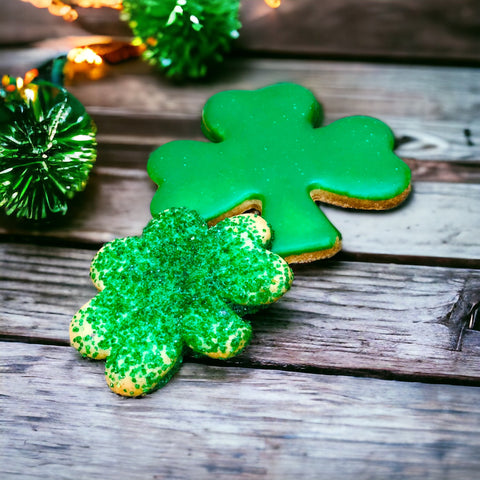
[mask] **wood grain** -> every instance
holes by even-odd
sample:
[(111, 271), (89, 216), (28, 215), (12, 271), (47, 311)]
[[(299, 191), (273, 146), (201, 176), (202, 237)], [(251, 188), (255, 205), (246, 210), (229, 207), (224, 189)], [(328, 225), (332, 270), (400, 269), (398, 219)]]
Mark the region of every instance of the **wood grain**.
[(480, 185), (474, 184), (427, 183), (414, 182), (414, 191), (407, 203), (394, 210), (383, 212), (354, 211), (321, 205), (322, 210), (343, 234), (343, 251), (368, 253), (373, 251), (377, 254), (411, 257), (415, 256), (426, 257), (437, 257), (441, 259), (459, 259), (469, 260), (479, 259), (478, 243), (480, 223), (480, 215), (476, 207), (480, 199)]
[(218, 478), (267, 479), (290, 478), (317, 479), (319, 474), (332, 479), (354, 478), (361, 479), (472, 479), (480, 467), (479, 450), (480, 411), (477, 388), (472, 387), (393, 382), (380, 380), (186, 364), (167, 387), (142, 399), (124, 399), (111, 394), (104, 382), (102, 364), (80, 359), (76, 353), (66, 347), (13, 344), (3, 344), (0, 354), (2, 413), (1, 419), (0, 458), (4, 478), (43, 479), (131, 478), (152, 479)]
[[(428, 182), (415, 182), (413, 194), (405, 204), (394, 210), (383, 212), (353, 211), (321, 205), (321, 208), (333, 224), (343, 233), (343, 252), (356, 255), (358, 259), (363, 255), (382, 255), (394, 261), (399, 257), (422, 257), (429, 263), (479, 266), (480, 254), (477, 241), (480, 236), (479, 214), (476, 206), (480, 201), (480, 184), (459, 184)], [(41, 228), (19, 223), (12, 218), (0, 217), (0, 236), (17, 235), (88, 243), (95, 246), (118, 237), (139, 234), (151, 217), (149, 207), (155, 188), (145, 171), (109, 167), (96, 169), (92, 175), (86, 190), (73, 201), (69, 215)]]
[[(323, 104), (326, 114), (333, 119), (346, 115), (361, 114), (402, 119), (411, 122), (413, 131), (418, 121), (442, 120), (446, 122), (463, 122), (464, 128), (472, 128), (474, 144), (478, 119), (477, 107), (480, 96), (480, 70), (475, 68), (435, 66), (381, 64), (306, 60), (253, 58), (249, 59), (233, 59), (225, 63), (225, 68), (204, 82), (177, 84), (171, 83), (140, 60), (125, 63), (111, 68), (108, 76), (95, 82), (82, 81), (70, 86), (70, 90), (88, 107), (112, 108), (147, 114), (193, 114), (199, 116), (204, 103), (212, 94), (225, 89), (249, 89), (258, 88), (275, 82), (288, 81), (297, 82), (312, 90)], [(22, 74), (42, 61), (53, 52), (58, 52), (66, 42), (64, 38), (46, 48), (0, 50), (0, 69), (6, 74)]]
[[(380, 116), (392, 129), (396, 138), (396, 154), (407, 160), (451, 163), (451, 167), (442, 166), (438, 163), (437, 168), (452, 168), (452, 174), (457, 167), (460, 173), (465, 167), (470, 167), (472, 176), (480, 164), (480, 142), (478, 138), (480, 127), (478, 119), (467, 122), (452, 120), (425, 120), (412, 117), (404, 118), (385, 113)], [(170, 113), (154, 112), (148, 113), (109, 107), (100, 108), (92, 106), (88, 108), (90, 114), (97, 124), (100, 147), (105, 150), (119, 148), (130, 150), (129, 154), (132, 158), (131, 165), (135, 164), (136, 156), (141, 162), (149, 152), (161, 144), (176, 139), (206, 140), (201, 131), (201, 115), (193, 113)], [(341, 114), (333, 115), (326, 111), (325, 125), (341, 118)], [(373, 115), (372, 111), (367, 111), (368, 115)], [(122, 155), (122, 151), (114, 153)], [(452, 180), (459, 181), (458, 177)]]
[[(234, 44), (235, 50), (242, 53), (260, 52), (264, 54), (327, 56), (410, 60), (479, 62), (480, 45), (480, 10), (477, 0), (424, 0), (420, 2), (413, 0), (363, 0), (360, 5), (356, 0), (306, 0), (284, 1), (279, 9), (273, 10), (267, 7), (262, 0), (248, 0), (241, 3), (241, 15), (242, 27), (239, 41)], [(128, 25), (120, 20), (118, 13), (109, 9), (80, 9), (79, 20), (71, 24), (48, 14), (45, 9), (37, 10), (30, 5), (16, 0), (2, 0), (3, 14), (0, 18), (0, 44), (16, 44), (36, 41), (63, 35), (74, 35), (90, 33), (106, 35), (131, 35)]]
[[(395, 129), (399, 145), (398, 154), (416, 160), (446, 160), (453, 166), (429, 177), (416, 162), (423, 179), (461, 184), (415, 183), (412, 199), (401, 209), (383, 214), (346, 212), (331, 208), (324, 209), (344, 235), (344, 250), (351, 254), (371, 254), (438, 258), (444, 263), (452, 259), (474, 267), (478, 258), (476, 243), (479, 222), (475, 206), (478, 202), (478, 165), (480, 157), (476, 108), (480, 98), (478, 70), (467, 68), (384, 66), (355, 63), (263, 60), (233, 62), (234, 71), (214, 81), (195, 85), (172, 85), (154, 74), (141, 62), (125, 65), (103, 81), (79, 84), (71, 87), (74, 92), (88, 107), (99, 125), (100, 152), (99, 165), (85, 193), (73, 203), (70, 215), (55, 225), (42, 229), (23, 228), (8, 219), (2, 218), (1, 234), (29, 235), (98, 244), (116, 237), (138, 233), (149, 218), (148, 207), (154, 188), (145, 173), (147, 155), (155, 146), (175, 138), (200, 138), (199, 122), (201, 106), (212, 93), (223, 88), (253, 88), (269, 82), (284, 79), (299, 81), (312, 88), (324, 102), (329, 121), (346, 114), (363, 113), (386, 119)], [(22, 63), (23, 54), (30, 59), (32, 50), (0, 53), (0, 64), (17, 66)], [(455, 163), (462, 162), (470, 166), (461, 165), (457, 173)], [(429, 163), (430, 171), (437, 167)]]
[(12, 46), (30, 43), (48, 38), (60, 37), (68, 35), (84, 35), (87, 33), (78, 22), (70, 23), (65, 21), (60, 17), (50, 15), (46, 9), (41, 9), (35, 8), (32, 4), (18, 0), (2, 0), (2, 13), (0, 16), (0, 45)]
[(319, 55), (354, 56), (381, 58), (410, 59), (479, 60), (480, 5), (474, 0), (452, 2), (448, 0), (389, 0), (385, 1), (367, 0), (360, 3), (354, 0), (332, 0), (319, 2), (311, 0), (283, 1), (280, 8), (272, 10), (261, 2), (243, 2), (243, 26), (239, 42), (241, 48), (264, 52)]
[[(279, 10), (268, 9), (262, 0), (245, 0), (241, 12), (244, 27), (231, 57), (202, 82), (173, 84), (139, 60), (110, 67), (106, 77), (96, 82), (78, 81), (67, 87), (84, 103), (99, 127), (99, 159), (86, 190), (75, 198), (67, 216), (44, 226), (20, 223), (0, 215), (0, 478), (5, 479), (79, 480), (95, 478), (176, 479), (359, 479), (472, 480), (480, 471), (479, 441), (480, 331), (467, 328), (468, 311), (480, 301), (480, 219), (477, 206), (480, 202), (480, 70), (471, 66), (480, 64), (480, 4), (474, 0), (363, 0), (284, 0)], [(149, 152), (155, 147), (176, 138), (201, 139), (200, 116), (205, 101), (216, 92), (231, 88), (252, 89), (280, 81), (293, 81), (309, 87), (323, 104), (327, 123), (347, 115), (367, 114), (384, 120), (395, 132), (398, 153), (413, 168), (414, 194), (400, 209), (382, 213), (344, 211), (329, 207), (321, 207), (343, 234), (344, 252), (329, 261), (295, 267), (295, 282), (290, 292), (276, 304), (250, 317), (255, 334), (245, 353), (226, 362), (187, 357), (182, 368), (167, 387), (143, 399), (118, 398), (108, 390), (103, 377), (104, 363), (84, 360), (68, 344), (68, 325), (74, 312), (96, 293), (88, 274), (90, 260), (102, 243), (116, 237), (140, 233), (149, 218), (149, 204), (155, 188), (144, 170)], [(17, 0), (3, 0), (0, 21), (0, 73), (18, 76), (67, 50), (90, 34), (131, 35), (113, 10), (82, 10), (80, 20), (72, 25)]]
[[(335, 261), (295, 267), (295, 279), (291, 291), (275, 305), (252, 317), (254, 338), (247, 351), (232, 361), (243, 365), (284, 366), (298, 370), (337, 371), (385, 377), (435, 378), (443, 381), (480, 382), (480, 367), (477, 360), (480, 349), (480, 332), (462, 332), (469, 310), (473, 304), (480, 301), (480, 272), (473, 270)], [(4, 244), (0, 246), (0, 335), (32, 341), (68, 345), (68, 324), (74, 313), (96, 293), (89, 278), (89, 264), (95, 252), (87, 250)], [(464, 347), (460, 331), (469, 342)]]
[[(145, 113), (200, 114), (203, 105), (212, 94), (225, 89), (255, 89), (275, 82), (292, 81), (299, 83), (312, 90), (323, 105), (327, 115), (333, 119), (347, 115), (362, 114), (408, 120), (413, 118), (413, 123), (406, 125), (415, 130), (415, 122), (436, 120), (464, 122), (464, 128), (470, 127), (475, 135), (478, 118), (477, 106), (480, 96), (480, 70), (475, 68), (401, 65), (303, 60), (255, 59), (237, 59), (226, 62), (224, 70), (206, 81), (198, 84), (171, 84), (139, 60), (113, 68), (110, 76), (95, 82), (85, 82), (73, 85), (69, 88), (86, 106), (112, 107)], [(13, 64), (17, 62), (4, 58), (0, 63)]]
[[(82, 82), (69, 86), (69, 90), (83, 102), (99, 125), (99, 134), (106, 138), (124, 138), (123, 143), (157, 143), (166, 137), (177, 136), (189, 138), (200, 136), (200, 114), (206, 100), (217, 91), (228, 89), (253, 89), (280, 81), (294, 81), (311, 89), (323, 105), (327, 123), (347, 115), (364, 114), (379, 118), (391, 126), (398, 140), (400, 156), (417, 159), (471, 162), (478, 162), (480, 158), (480, 121), (477, 110), (480, 99), (480, 70), (469, 68), (362, 64), (358, 63), (263, 59), (227, 61), (227, 70), (208, 81), (197, 84), (173, 85), (139, 61), (112, 68), (110, 75), (96, 82)], [(23, 49), (0, 51), (0, 70), (18, 76), (49, 58), (56, 57), (60, 48), (27, 50)]]
[[(175, 137), (200, 138), (200, 114), (206, 100), (217, 91), (228, 89), (253, 89), (280, 81), (294, 81), (311, 89), (323, 105), (327, 123), (347, 115), (362, 114), (379, 118), (391, 126), (398, 140), (398, 154), (403, 157), (424, 160), (458, 161), (478, 163), (480, 156), (480, 121), (477, 110), (480, 99), (480, 70), (471, 68), (382, 65), (359, 63), (263, 59), (241, 59), (227, 62), (225, 70), (209, 80), (198, 84), (175, 85), (167, 81), (139, 60), (111, 68), (110, 75), (96, 82), (79, 82), (68, 88), (82, 101), (98, 124), (100, 138), (104, 141), (154, 145)], [(66, 40), (62, 39), (46, 48), (6, 50), (0, 52), (0, 71), (14, 75), (22, 75), (29, 69), (58, 54)]]

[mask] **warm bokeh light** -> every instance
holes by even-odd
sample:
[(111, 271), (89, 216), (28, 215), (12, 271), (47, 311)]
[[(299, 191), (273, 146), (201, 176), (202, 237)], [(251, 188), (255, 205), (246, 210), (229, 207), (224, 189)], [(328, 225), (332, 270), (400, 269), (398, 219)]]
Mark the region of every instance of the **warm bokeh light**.
[(121, 9), (122, 4), (122, 0), (21, 0), (30, 3), (38, 8), (47, 8), (52, 15), (61, 16), (68, 21), (75, 21), (78, 17), (78, 13), (75, 9), (75, 7), (88, 8), (94, 8), (107, 7), (117, 9)]
[(73, 48), (67, 55), (67, 62), (64, 68), (64, 80), (65, 84), (70, 84), (79, 79), (97, 80), (106, 75), (107, 71), (102, 57), (99, 55), (92, 49), (87, 46)]
[(122, 5), (122, 0), (74, 0), (67, 3), (73, 4), (79, 7), (88, 8), (92, 7), (94, 8), (107, 7), (111, 8), (120, 9)]
[[(57, 16), (61, 16), (66, 20), (71, 22), (78, 18), (78, 13), (75, 9), (75, 7), (86, 8), (94, 8), (107, 7), (120, 10), (122, 7), (122, 0), (23, 0), (21, 1), (30, 3), (38, 8), (47, 8), (50, 13)], [(272, 8), (278, 8), (281, 4), (281, 0), (264, 0), (267, 5)]]
[(103, 63), (102, 58), (91, 49), (87, 47), (79, 47), (73, 49), (69, 52), (67, 56), (68, 60), (78, 64), (86, 62), (85, 63), (93, 65), (99, 65)]
[(20, 98), (27, 102), (35, 102), (38, 92), (38, 86), (29, 82), (33, 79), (32, 75), (39, 73), (33, 70), (26, 73), (25, 79), (20, 77), (15, 78), (5, 75), (2, 77), (0, 91), (6, 92), (11, 95), (6, 97), (4, 93), (0, 93), (0, 98), (7, 98), (7, 102), (13, 98)]
[(269, 7), (274, 8), (278, 8), (280, 6), (281, 2), (281, 0), (265, 0), (265, 2)]
[(26, 72), (24, 80), (25, 84), (28, 84), (32, 82), (39, 74), (39, 73), (38, 69), (34, 68)]

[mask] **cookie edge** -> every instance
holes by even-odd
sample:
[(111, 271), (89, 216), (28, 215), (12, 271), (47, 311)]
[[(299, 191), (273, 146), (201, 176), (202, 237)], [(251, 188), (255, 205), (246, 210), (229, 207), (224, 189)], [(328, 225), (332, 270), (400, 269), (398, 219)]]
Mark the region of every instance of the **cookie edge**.
[(412, 191), (412, 185), (410, 182), (406, 189), (399, 194), (391, 198), (374, 200), (353, 198), (346, 195), (337, 194), (329, 191), (320, 189), (313, 190), (309, 193), (313, 201), (319, 202), (344, 208), (364, 210), (387, 210), (392, 209), (403, 203)]

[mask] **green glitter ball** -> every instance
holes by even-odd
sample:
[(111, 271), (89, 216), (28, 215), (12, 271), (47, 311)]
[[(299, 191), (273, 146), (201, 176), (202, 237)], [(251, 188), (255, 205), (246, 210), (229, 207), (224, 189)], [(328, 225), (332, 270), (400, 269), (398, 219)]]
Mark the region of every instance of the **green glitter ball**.
[(124, 0), (123, 5), (124, 11), (123, 15), (136, 35), (136, 42), (145, 44), (146, 48), (144, 55), (145, 59), (159, 68), (169, 77), (180, 79), (204, 77), (211, 65), (220, 63), (225, 53), (229, 51), (232, 40), (238, 38), (241, 24), (238, 18), (240, 1), (234, 0)]
[(96, 158), (96, 127), (81, 103), (63, 88), (44, 81), (37, 81), (18, 87), (4, 79), (0, 92), (0, 206), (5, 210), (6, 214), (30, 220), (43, 220), (55, 214), (65, 214), (67, 210), (67, 202), (78, 192), (85, 188), (90, 171)]

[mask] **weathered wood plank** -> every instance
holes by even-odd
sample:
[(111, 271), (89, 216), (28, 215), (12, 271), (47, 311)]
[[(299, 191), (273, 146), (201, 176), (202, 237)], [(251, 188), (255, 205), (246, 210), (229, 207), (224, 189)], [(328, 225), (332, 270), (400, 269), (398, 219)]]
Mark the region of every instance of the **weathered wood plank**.
[[(48, 38), (60, 37), (68, 35), (84, 35), (88, 32), (84, 30), (79, 22), (70, 23), (65, 21), (60, 17), (50, 15), (46, 9), (41, 9), (35, 8), (32, 4), (24, 2), (20, 0), (2, 0), (2, 13), (0, 16), (0, 45), (17, 45), (30, 43)], [(103, 16), (107, 12), (102, 12)]]
[(412, 172), (413, 182), (420, 181), (449, 182), (452, 183), (480, 183), (480, 169), (474, 162), (462, 163), (453, 161), (451, 162), (442, 162), (408, 159), (403, 157), (404, 161), (408, 164)]
[(0, 454), (2, 478), (42, 479), (133, 478), (214, 478), (271, 479), (288, 478), (317, 479), (320, 471), (325, 478), (384, 479), (444, 479), (467, 480), (474, 478), (480, 466), (479, 451), (480, 411), (477, 388), (472, 387), (394, 382), (380, 380), (186, 364), (167, 387), (142, 399), (125, 399), (113, 395), (104, 384), (102, 365), (81, 359), (72, 351), (63, 347), (13, 344), (1, 344), (0, 357), (1, 444)]
[(239, 88), (243, 89), (258, 88), (275, 82), (288, 81), (297, 82), (312, 90), (323, 104), (326, 114), (334, 118), (347, 115), (360, 114), (401, 119), (410, 122), (404, 125), (416, 131), (415, 122), (437, 120), (460, 122), (476, 133), (475, 125), (478, 120), (477, 106), (480, 98), (480, 68), (390, 65), (306, 60), (250, 59), (237, 59), (226, 62), (225, 70), (210, 80), (199, 84), (175, 85), (152, 73), (151, 69), (140, 61), (132, 62), (114, 68), (110, 76), (95, 82), (82, 82), (69, 88), (86, 106), (122, 108), (145, 113), (199, 114), (206, 100), (213, 94), (221, 90)]
[(480, 301), (480, 278), (477, 271), (393, 265), (334, 263), (324, 266), (311, 266), (297, 267), (293, 288), (280, 303), (262, 313), (259, 323), (255, 322), (257, 336), (248, 353), (251, 359), (267, 365), (292, 364), (308, 369), (314, 368), (388, 377), (401, 377), (406, 374), (414, 377), (451, 381), (471, 380), (477, 383), (480, 376), (477, 357), (480, 353), (480, 332), (462, 329), (472, 305)]
[[(414, 181), (429, 181), (459, 183), (480, 183), (480, 143), (474, 143), (471, 130), (462, 130), (460, 124), (441, 122), (417, 122), (416, 126), (404, 127), (408, 121), (396, 118), (387, 121), (396, 134), (396, 153), (408, 163), (412, 171)], [(206, 141), (200, 127), (200, 119), (195, 115), (168, 115), (144, 114), (91, 107), (90, 112), (98, 127), (98, 165), (118, 168), (145, 169), (146, 160), (152, 151), (161, 145), (172, 140), (185, 139)], [(328, 118), (326, 124), (335, 119)], [(135, 131), (132, 130), (132, 122), (135, 126)]]
[[(222, 74), (209, 82), (193, 85), (173, 85), (154, 73), (145, 64), (133, 62), (112, 69), (111, 75), (96, 82), (82, 82), (68, 87), (87, 107), (98, 123), (100, 135), (124, 137), (124, 142), (154, 143), (166, 135), (192, 137), (200, 134), (200, 112), (207, 99), (219, 90), (234, 88), (256, 88), (279, 81), (295, 81), (313, 90), (324, 106), (327, 124), (345, 115), (360, 114), (371, 115), (382, 119), (392, 127), (400, 143), (399, 155), (411, 158), (437, 160), (477, 161), (480, 157), (480, 123), (476, 107), (480, 101), (480, 69), (437, 67), (360, 64), (356, 63), (253, 59), (227, 62), (228, 74)], [(55, 50), (45, 49), (0, 51), (0, 71), (21, 76), (27, 70), (56, 55)]]
[(367, 0), (360, 3), (355, 0), (333, 0), (320, 2), (312, 0), (285, 0), (279, 9), (273, 11), (260, 2), (244, 2), (243, 15), (243, 27), (239, 42), (241, 47), (251, 50), (266, 52), (319, 55), (352, 56), (396, 58), (479, 60), (480, 5), (475, 0), (452, 2), (448, 0), (391, 0), (385, 1)]
[[(441, 120), (437, 121), (417, 119), (413, 117), (408, 118), (394, 117), (383, 113), (380, 118), (391, 127), (396, 137), (396, 153), (405, 160), (428, 161), (439, 161), (459, 165), (459, 172), (468, 165), (475, 167), (480, 165), (480, 143), (477, 138), (480, 127), (480, 119), (467, 122), (469, 127), (465, 128), (466, 122), (451, 120)], [(200, 127), (200, 114), (178, 114), (146, 113), (128, 110), (120, 110), (109, 107), (101, 108), (92, 106), (87, 109), (97, 124), (100, 146), (111, 149), (117, 146), (133, 150), (133, 155), (137, 152), (145, 156), (152, 150), (165, 142), (180, 138), (184, 139), (205, 140)], [(325, 125), (340, 118), (342, 115), (332, 115), (326, 112)]]
[(480, 185), (474, 184), (427, 183), (414, 182), (414, 191), (407, 203), (395, 210), (383, 212), (352, 211), (328, 206), (321, 206), (322, 210), (343, 234), (343, 247), (346, 252), (359, 252), (366, 253), (373, 250), (377, 254), (412, 257), (417, 256), (478, 260), (480, 255), (478, 240), (480, 233), (480, 214), (477, 208), (480, 197)]
[[(474, 0), (424, 0), (420, 2), (413, 0), (363, 0), (360, 6), (356, 0), (306, 0), (284, 1), (279, 9), (273, 10), (267, 7), (262, 0), (247, 0), (242, 2), (241, 13), (242, 28), (239, 41), (234, 45), (237, 50), (248, 52), (334, 56), (409, 59), (468, 61), (479, 61), (480, 41), (480, 13), (478, 3)], [(14, 0), (2, 0), (3, 14), (0, 20), (0, 44), (30, 42), (62, 35), (71, 35), (89, 32), (106, 35), (131, 35), (128, 26), (120, 20), (117, 12), (107, 9), (81, 9), (79, 20), (71, 24), (50, 15), (44, 10), (36, 10), (30, 5)]]
[[(480, 300), (480, 272), (472, 270), (333, 261), (295, 268), (295, 279), (291, 291), (275, 305), (252, 317), (255, 335), (250, 347), (234, 361), (242, 364), (289, 365), (293, 368), (320, 371), (340, 371), (381, 376), (409, 376), (449, 381), (480, 382), (480, 332), (464, 331), (463, 338), (459, 338), (469, 307)], [(89, 280), (89, 264), (95, 252), (86, 250), (3, 244), (1, 248), (0, 273), (0, 335), (68, 345), (68, 325), (73, 314), (97, 292)]]
[[(464, 122), (464, 128), (471, 127), (472, 122), (478, 121), (477, 107), (480, 96), (480, 68), (433, 66), (380, 64), (289, 59), (255, 59), (233, 59), (226, 62), (223, 70), (207, 81), (196, 83), (174, 84), (154, 72), (150, 67), (140, 60), (128, 62), (111, 68), (110, 75), (94, 82), (82, 81), (68, 88), (88, 107), (110, 107), (145, 113), (199, 114), (206, 100), (220, 90), (234, 88), (258, 88), (274, 82), (295, 81), (312, 90), (323, 104), (325, 112), (333, 118), (352, 114), (385, 115), (392, 118), (411, 119), (414, 131), (417, 120), (439, 120)], [(65, 41), (61, 39), (56, 47), (52, 45), (48, 48), (0, 50), (0, 68), (3, 73), (20, 74), (44, 61), (46, 56), (60, 50)]]
[(95, 252), (88, 250), (44, 247), (31, 245), (14, 245), (2, 244), (0, 248), (1, 253), (0, 268), (1, 301), (0, 330), (2, 334), (29, 337), (50, 341), (68, 343), (69, 316), (96, 293), (89, 276), (89, 266)]
[[(200, 115), (203, 105), (210, 96), (220, 90), (235, 88), (256, 88), (280, 81), (295, 81), (313, 90), (324, 106), (327, 124), (345, 115), (360, 114), (371, 115), (386, 121), (393, 129), (400, 143), (399, 155), (418, 159), (478, 162), (480, 158), (480, 120), (477, 113), (477, 106), (480, 101), (480, 69), (464, 68), (362, 64), (354, 63), (291, 60), (242, 59), (226, 62), (226, 71), (206, 82), (180, 85), (171, 84), (140, 61), (132, 62), (112, 68), (109, 76), (96, 82), (82, 82), (69, 86), (70, 90), (85, 104), (99, 125), (99, 134), (107, 137), (123, 138), (123, 143), (156, 143), (168, 136), (200, 136)], [(0, 51), (0, 71), (14, 75), (23, 75), (25, 71), (57, 55), (63, 42), (43, 48)]]
[[(343, 234), (343, 252), (358, 255), (386, 255), (392, 259), (401, 256), (405, 258), (424, 257), (428, 263), (452, 264), (474, 266), (480, 261), (480, 250), (478, 242), (480, 235), (479, 213), (476, 207), (480, 201), (480, 184), (460, 184), (429, 182), (415, 182), (414, 191), (409, 200), (399, 209), (383, 212), (354, 211), (321, 205), (321, 209)], [(98, 244), (117, 237), (139, 234), (150, 218), (149, 207), (155, 188), (145, 171), (108, 167), (96, 169), (85, 191), (74, 199), (69, 215), (42, 228), (35, 228), (1, 215), (0, 220), (0, 235), (28, 235)], [(417, 258), (415, 264), (423, 259)]]

